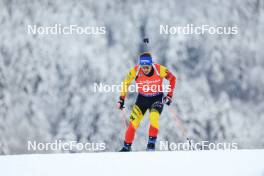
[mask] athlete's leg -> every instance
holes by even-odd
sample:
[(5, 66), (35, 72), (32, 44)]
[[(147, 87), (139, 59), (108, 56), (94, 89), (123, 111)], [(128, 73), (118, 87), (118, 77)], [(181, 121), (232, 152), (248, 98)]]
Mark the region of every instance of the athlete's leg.
[(147, 150), (155, 150), (155, 144), (157, 137), (159, 129), (159, 118), (163, 108), (163, 104), (162, 103), (158, 101), (153, 104), (150, 110), (150, 120), (149, 135), (149, 139), (147, 147)]
[(149, 132), (149, 136), (153, 137), (157, 137), (158, 132), (159, 128), (159, 118), (163, 108), (163, 104), (160, 102), (155, 102), (152, 106), (150, 110), (150, 123)]
[(142, 120), (147, 109), (146, 104), (146, 99), (140, 95), (138, 95), (135, 105), (134, 105), (130, 116), (130, 120), (129, 125), (126, 131), (125, 136), (124, 145), (121, 151), (131, 151), (131, 146), (133, 142), (135, 135), (136, 130), (139, 126), (141, 121)]
[(134, 105), (130, 116), (130, 122), (125, 135), (125, 143), (132, 144), (132, 142), (133, 142), (136, 130), (139, 126), (142, 119), (143, 119), (144, 115), (143, 113), (147, 112), (146, 111), (146, 109), (142, 114), (142, 110), (138, 105)]

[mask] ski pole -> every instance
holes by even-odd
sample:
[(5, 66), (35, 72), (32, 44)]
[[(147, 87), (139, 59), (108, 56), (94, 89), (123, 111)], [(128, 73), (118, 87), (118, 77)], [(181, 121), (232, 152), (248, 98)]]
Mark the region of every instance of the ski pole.
[(127, 128), (126, 117), (125, 111), (124, 108), (122, 108), (120, 114), (120, 119), (121, 117), (122, 124), (125, 129)]
[(176, 126), (181, 130), (182, 134), (183, 137), (187, 139), (188, 142), (192, 149), (193, 149), (192, 146), (191, 140), (188, 136), (187, 134), (188, 132), (184, 125), (182, 123), (180, 119), (174, 111), (170, 108), (168, 108), (170, 112), (172, 115), (172, 116), (176, 123)]
[[(186, 138), (186, 139), (191, 147), (192, 150), (194, 150), (192, 146), (191, 139), (188, 137), (187, 132), (188, 134), (187, 130), (182, 123), (180, 119), (177, 115), (176, 112), (175, 112), (170, 108), (168, 108), (170, 112), (171, 113), (173, 118), (176, 123), (177, 128), (179, 128), (181, 132), (183, 137)], [(165, 103), (165, 101), (161, 103), (164, 105)]]

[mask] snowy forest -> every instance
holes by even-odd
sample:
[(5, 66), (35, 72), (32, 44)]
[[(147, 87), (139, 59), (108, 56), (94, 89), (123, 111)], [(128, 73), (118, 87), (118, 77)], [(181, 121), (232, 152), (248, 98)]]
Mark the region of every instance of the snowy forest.
[[(237, 142), (239, 149), (264, 148), (264, 142), (264, 36), (264, 0), (183, 0), (168, 0), (160, 1), (136, 0), (132, 1), (126, 0), (101, 1), (89, 0), (0, 0), (0, 155), (30, 153), (27, 149), (27, 141), (32, 140), (43, 142), (49, 142), (59, 139), (63, 141), (94, 142), (106, 142), (106, 151), (117, 151), (122, 147), (125, 129), (122, 123), (121, 112), (115, 107), (119, 97), (119, 92), (93, 92), (94, 83), (115, 84), (120, 84), (130, 69), (138, 63), (138, 58), (144, 46), (141, 39), (146, 36), (150, 38), (149, 48), (153, 56), (154, 61), (167, 67), (177, 77), (177, 81), (172, 104), (165, 107), (160, 118), (160, 129), (158, 141), (163, 140), (175, 142), (180, 142), (185, 140), (175, 123), (171, 109), (181, 119), (183, 124), (188, 131), (188, 135), (195, 141), (207, 140), (213, 142)], [(106, 33), (102, 35), (33, 35), (27, 33), (27, 25), (50, 26), (54, 24), (88, 26), (105, 26)], [(206, 24), (214, 26), (235, 26), (239, 29), (237, 35), (184, 34), (174, 35), (160, 35), (160, 25), (183, 26), (188, 24), (201, 25)], [(132, 148), (136, 151), (145, 150), (148, 138), (149, 117), (147, 113), (136, 133), (136, 138)], [(128, 121), (131, 109), (136, 99), (137, 93), (128, 93), (125, 104), (125, 114)], [(55, 151), (44, 151), (49, 154)]]

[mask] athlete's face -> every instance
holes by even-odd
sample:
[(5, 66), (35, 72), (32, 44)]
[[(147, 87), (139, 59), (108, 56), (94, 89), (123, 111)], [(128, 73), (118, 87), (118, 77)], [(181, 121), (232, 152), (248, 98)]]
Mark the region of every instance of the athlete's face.
[(148, 65), (144, 65), (140, 68), (142, 68), (143, 72), (145, 75), (149, 74), (152, 68), (153, 67)]

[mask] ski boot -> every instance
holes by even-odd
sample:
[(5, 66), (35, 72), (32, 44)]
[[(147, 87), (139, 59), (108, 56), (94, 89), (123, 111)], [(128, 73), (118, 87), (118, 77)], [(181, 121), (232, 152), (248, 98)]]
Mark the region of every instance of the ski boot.
[(149, 137), (148, 144), (147, 145), (147, 149), (145, 150), (150, 151), (155, 151), (155, 145), (157, 137)]
[(130, 152), (131, 150), (131, 145), (133, 144), (129, 144), (125, 142), (124, 141), (124, 145), (123, 148), (118, 152)]

